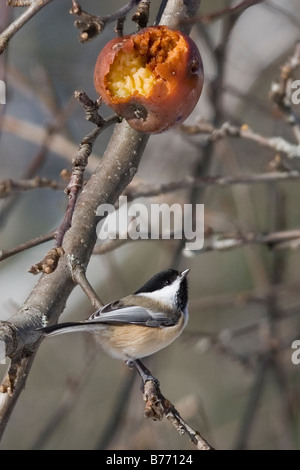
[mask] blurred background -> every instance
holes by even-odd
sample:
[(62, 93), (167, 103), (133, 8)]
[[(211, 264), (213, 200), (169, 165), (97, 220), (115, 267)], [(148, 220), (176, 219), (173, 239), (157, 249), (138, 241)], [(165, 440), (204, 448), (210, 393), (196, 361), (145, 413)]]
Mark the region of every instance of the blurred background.
[[(162, 393), (174, 403), (183, 417), (218, 449), (296, 449), (300, 447), (299, 410), (300, 366), (292, 362), (292, 342), (300, 337), (299, 321), (300, 295), (299, 238), (280, 245), (245, 242), (251, 236), (299, 229), (299, 182), (298, 178), (280, 182), (192, 187), (155, 198), (155, 202), (204, 203), (206, 235), (204, 249), (193, 253), (185, 251), (179, 240), (148, 240), (127, 243), (113, 251), (92, 257), (87, 273), (89, 281), (105, 303), (133, 292), (154, 274), (169, 267), (190, 268), (190, 322), (180, 339), (145, 362), (160, 382)], [(150, 422), (143, 417), (143, 403), (139, 380), (123, 363), (105, 356), (88, 335), (78, 333), (45, 340), (39, 350), (26, 387), (14, 411), (1, 444), (3, 449), (193, 449), (186, 436), (180, 437), (168, 421)], [(82, 138), (93, 129), (85, 120), (83, 110), (73, 98), (74, 90), (85, 90), (92, 99), (97, 99), (93, 84), (93, 66), (103, 45), (115, 35), (113, 22), (91, 42), (81, 44), (70, 13), (71, 0), (54, 1), (38, 13), (11, 41), (5, 54), (0, 57), (0, 78), (6, 82), (6, 105), (0, 105), (0, 180), (43, 176), (67, 185), (59, 176), (63, 169), (71, 170), (71, 160)], [(293, 145), (300, 145), (286, 115), (269, 99), (272, 82), (280, 79), (281, 67), (294, 53), (300, 25), (300, 5), (298, 0), (267, 0), (235, 15), (224, 13), (204, 21), (203, 16), (229, 8), (239, 3), (226, 0), (202, 0), (199, 20), (190, 33), (202, 53), (205, 72), (205, 87), (197, 107), (185, 124), (193, 126), (203, 119), (218, 127), (227, 121), (236, 126), (247, 125), (260, 136), (284, 138)], [(299, 163), (274, 150), (244, 138), (223, 138), (210, 143), (205, 135), (190, 135), (181, 128), (150, 138), (136, 178), (151, 183), (172, 182), (187, 176), (247, 176), (276, 171), (299, 171)], [(39, 189), (15, 194), (0, 201), (0, 249), (8, 249), (55, 229), (62, 220), (68, 202), (63, 190)], [(38, 278), (27, 272), (29, 267), (42, 259), (53, 243), (49, 242), (2, 261), (0, 265), (0, 320), (8, 319), (24, 301)], [(85, 319), (92, 311), (92, 306), (78, 286), (72, 293), (61, 321)], [(81, 0), (81, 7), (91, 13), (104, 16), (123, 6), (125, 1)], [(90, 176), (105, 149), (112, 131), (110, 127), (97, 139), (85, 178)], [(6, 7), (1, 3), (1, 31), (24, 10)], [(160, 0), (152, 0), (150, 23), (154, 23), (160, 4)], [(240, 240), (239, 246), (226, 250), (220, 240)], [(129, 15), (124, 27), (126, 33), (137, 30)], [(100, 113), (105, 117), (112, 113), (103, 106)], [(3, 376), (8, 365), (0, 365), (0, 372)], [(293, 111), (300, 119), (299, 105)], [(300, 78), (299, 68), (294, 77)]]

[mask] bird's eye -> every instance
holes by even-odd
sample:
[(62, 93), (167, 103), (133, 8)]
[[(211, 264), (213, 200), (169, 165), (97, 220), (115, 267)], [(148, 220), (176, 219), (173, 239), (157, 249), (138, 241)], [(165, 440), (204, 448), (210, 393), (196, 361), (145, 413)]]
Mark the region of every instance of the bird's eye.
[(166, 286), (171, 284), (171, 281), (170, 280), (166, 280), (165, 283)]

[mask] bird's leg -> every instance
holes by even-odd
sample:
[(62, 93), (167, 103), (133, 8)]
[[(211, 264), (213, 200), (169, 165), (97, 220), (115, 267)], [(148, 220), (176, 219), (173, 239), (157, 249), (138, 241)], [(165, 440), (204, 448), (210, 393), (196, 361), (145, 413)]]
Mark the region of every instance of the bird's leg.
[(144, 365), (139, 359), (128, 361), (125, 363), (131, 368), (135, 368), (139, 374), (142, 380), (142, 389), (143, 391), (146, 381), (150, 381), (154, 382), (157, 387), (160, 385), (158, 379), (153, 376), (152, 374)]

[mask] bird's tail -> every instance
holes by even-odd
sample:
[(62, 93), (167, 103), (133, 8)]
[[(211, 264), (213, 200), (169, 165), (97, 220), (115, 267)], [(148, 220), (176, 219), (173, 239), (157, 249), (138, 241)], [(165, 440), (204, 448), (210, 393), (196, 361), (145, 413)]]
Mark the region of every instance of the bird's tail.
[(95, 330), (95, 326), (93, 323), (81, 322), (65, 322), (67, 323), (62, 323), (55, 325), (42, 328), (39, 328), (38, 331), (40, 331), (46, 336), (53, 336), (61, 334), (77, 332), (82, 331), (89, 331), (91, 332)]

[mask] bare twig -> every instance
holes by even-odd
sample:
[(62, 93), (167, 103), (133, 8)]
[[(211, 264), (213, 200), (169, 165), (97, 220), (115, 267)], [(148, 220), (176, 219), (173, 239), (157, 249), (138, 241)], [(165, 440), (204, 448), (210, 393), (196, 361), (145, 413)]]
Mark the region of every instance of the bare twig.
[(55, 229), (54, 231), (47, 233), (49, 234), (39, 236), (26, 242), (21, 244), (16, 247), (10, 249), (4, 250), (0, 250), (0, 261), (2, 261), (16, 254), (41, 244), (54, 239), (55, 237)]
[(207, 140), (214, 142), (225, 137), (242, 138), (256, 142), (263, 146), (284, 154), (289, 158), (300, 158), (300, 145), (294, 145), (280, 137), (265, 137), (252, 131), (247, 124), (240, 127), (234, 126), (229, 123), (225, 122), (220, 128), (216, 128), (208, 122), (200, 122), (197, 124), (192, 126), (182, 125), (181, 128), (184, 132), (190, 135), (203, 135), (207, 134)]
[(240, 14), (244, 11), (250, 7), (263, 2), (266, 0), (244, 0), (234, 6), (231, 6), (214, 12), (205, 14), (186, 20), (184, 21), (192, 24), (200, 22), (206, 24), (216, 20), (222, 18), (226, 15), (235, 15)]
[(145, 408), (145, 417), (154, 419), (155, 420), (161, 420), (165, 415), (181, 436), (185, 434), (189, 437), (190, 441), (200, 450), (214, 450), (212, 446), (202, 437), (200, 433), (192, 428), (180, 415), (178, 411), (170, 401), (163, 396), (158, 385), (157, 381), (148, 380), (144, 385), (144, 391), (143, 396), (146, 403)]
[(63, 222), (57, 231), (55, 247), (60, 247), (62, 244), (63, 238), (66, 232), (70, 227), (75, 205), (83, 185), (83, 177), (85, 169), (88, 163), (88, 159), (92, 152), (93, 146), (97, 138), (103, 130), (110, 126), (119, 122), (119, 117), (116, 115), (106, 119), (102, 118), (97, 114), (101, 120), (96, 119), (98, 123), (96, 128), (82, 140), (78, 151), (72, 162), (73, 166), (70, 181), (65, 191), (69, 198), (69, 201)]
[[(88, 163), (88, 159), (92, 151), (95, 140), (105, 128), (119, 121), (119, 117), (115, 115), (110, 118), (102, 119), (97, 113), (98, 119), (94, 114), (97, 108), (96, 107), (90, 120), (95, 119), (99, 125), (83, 139), (76, 155), (73, 159), (73, 168), (69, 183), (65, 191), (69, 195), (69, 200), (63, 221), (56, 232), (55, 239), (55, 247), (48, 252), (42, 261), (36, 263), (30, 267), (29, 272), (33, 274), (37, 274), (42, 272), (48, 274), (52, 273), (56, 268), (60, 258), (64, 253), (62, 246), (63, 239), (66, 232), (70, 229), (72, 218), (77, 200), (83, 186), (83, 177), (85, 169)], [(91, 100), (83, 93), (80, 94), (90, 101), (86, 106), (87, 112), (90, 116), (91, 114), (90, 109), (92, 105)]]
[(100, 97), (96, 102), (92, 101), (84, 91), (75, 91), (74, 96), (79, 101), (82, 106), (84, 110), (86, 115), (86, 119), (101, 128), (101, 131), (112, 125), (122, 121), (121, 117), (115, 114), (105, 119), (100, 116), (98, 112), (102, 101)]
[[(209, 242), (200, 250), (193, 253), (202, 253), (212, 251), (226, 251), (235, 248), (237, 248), (251, 244), (259, 244), (266, 245), (273, 248), (273, 249), (288, 248), (287, 242), (293, 242), (297, 241), (299, 247), (300, 242), (300, 230), (291, 230), (287, 231), (275, 232), (267, 234), (257, 234), (249, 232), (249, 233), (236, 234), (231, 237), (230, 234), (218, 236), (213, 236)], [(291, 247), (295, 250), (295, 242)]]
[[(294, 250), (299, 248), (300, 244), (300, 230), (290, 230), (286, 231), (274, 232), (266, 234), (250, 232), (224, 233), (213, 233), (212, 231), (210, 238), (207, 235), (205, 242), (205, 246), (199, 250), (193, 250), (193, 254), (201, 254), (214, 251), (226, 251), (243, 247), (250, 245), (265, 245), (276, 250), (290, 249)], [(121, 239), (111, 239), (102, 244), (95, 247), (93, 251), (93, 255), (102, 255), (110, 252), (122, 246), (127, 243), (132, 242), (151, 240), (151, 233), (149, 233), (147, 238), (139, 238), (134, 240), (130, 238), (130, 233), (128, 233), (128, 237)], [(169, 232), (168, 237), (164, 236), (159, 239), (164, 240), (167, 238), (171, 240), (177, 240), (179, 239), (185, 242), (186, 240), (184, 232), (180, 233)]]
[(73, 160), (73, 167), (70, 181), (65, 191), (69, 196), (69, 202), (62, 222), (56, 232), (55, 241), (55, 247), (48, 252), (42, 261), (36, 263), (30, 267), (29, 272), (33, 274), (38, 274), (42, 272), (46, 274), (52, 273), (57, 267), (59, 259), (63, 256), (64, 252), (62, 244), (65, 234), (69, 229), (77, 200), (83, 185), (83, 174), (88, 162), (88, 158), (92, 151), (93, 146), (96, 139), (102, 130), (102, 127), (97, 127), (82, 140), (78, 151)]
[(11, 180), (13, 179), (0, 180), (0, 198), (4, 198), (11, 195), (16, 192), (21, 192), (31, 190), (44, 188), (56, 190), (63, 190), (64, 186), (60, 183), (47, 178), (37, 177), (27, 180)]
[(250, 184), (256, 184), (273, 183), (282, 181), (297, 180), (300, 178), (300, 171), (295, 170), (284, 172), (270, 172), (251, 175), (229, 176), (213, 176), (195, 177), (189, 176), (181, 180), (168, 183), (154, 184), (149, 184), (145, 182), (138, 184), (129, 185), (124, 192), (127, 197), (129, 202), (142, 197), (153, 197), (191, 187), (193, 184), (195, 187), (218, 186), (224, 188), (228, 187), (229, 185)]
[(32, 0), (32, 1), (29, 7), (0, 34), (0, 53), (1, 55), (6, 48), (10, 40), (25, 24), (43, 8), (49, 4), (53, 0)]
[(120, 17), (122, 18), (118, 18), (117, 23), (114, 29), (114, 30), (119, 38), (123, 36), (124, 25), (126, 18), (124, 17)]
[(12, 7), (24, 7), (29, 6), (31, 5), (33, 0), (8, 0), (8, 5)]
[(80, 35), (79, 37), (80, 41), (84, 43), (92, 39), (103, 31), (106, 25), (119, 19), (124, 19), (126, 16), (141, 0), (131, 0), (130, 2), (113, 13), (102, 17), (91, 14), (83, 10), (77, 0), (72, 0), (72, 7), (70, 11), (71, 14), (75, 15), (80, 19), (75, 21), (75, 25), (80, 31)]
[(62, 223), (57, 231), (55, 245), (57, 247), (61, 247), (64, 236), (67, 230), (70, 228), (76, 202), (83, 185), (83, 175), (88, 162), (88, 158), (92, 151), (93, 146), (102, 129), (101, 127), (97, 127), (82, 140), (78, 151), (73, 160), (73, 166), (70, 181), (65, 191), (69, 198), (67, 209)]
[(85, 293), (89, 299), (94, 308), (100, 309), (104, 304), (97, 295), (92, 287), (88, 281), (86, 277), (85, 270), (76, 259), (73, 258), (72, 255), (69, 255), (68, 258), (69, 263), (71, 272), (74, 280), (82, 289)]

